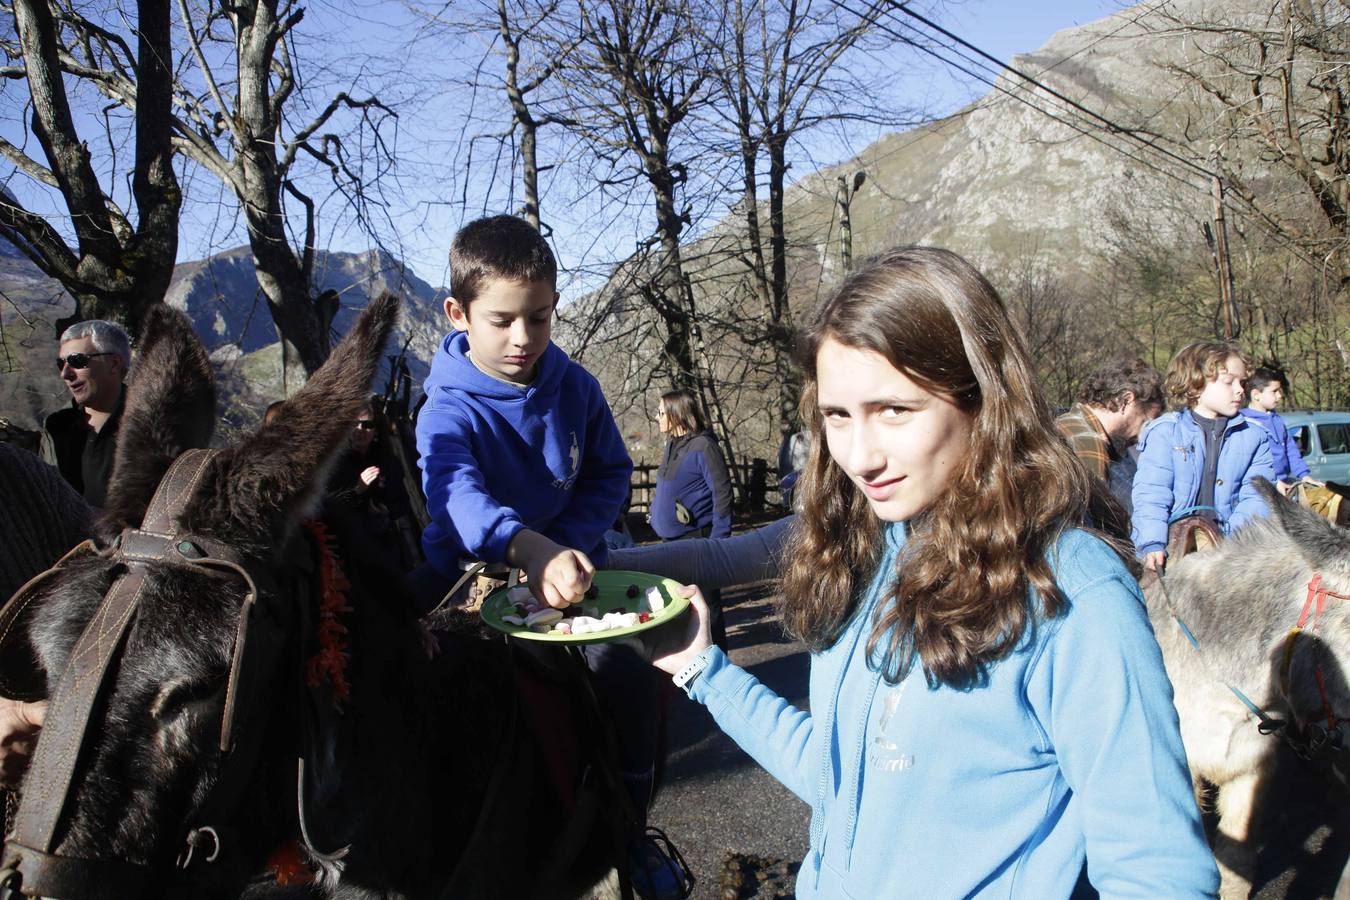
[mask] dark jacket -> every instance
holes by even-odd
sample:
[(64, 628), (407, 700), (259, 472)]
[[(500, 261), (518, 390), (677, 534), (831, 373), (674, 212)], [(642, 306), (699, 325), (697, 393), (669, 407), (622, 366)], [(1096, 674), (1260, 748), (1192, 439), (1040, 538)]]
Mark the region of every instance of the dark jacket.
[(83, 411), (76, 403), (52, 413), (44, 421), (42, 440), (42, 456), (45, 461), (56, 467), (66, 481), (79, 491), (90, 506), (100, 509), (104, 506), (113, 466), (116, 442), (125, 401), (125, 389), (117, 406), (100, 431), (96, 433), (89, 428)]
[(732, 490), (724, 459), (716, 438), (707, 431), (669, 439), (657, 475), (655, 491), (651, 506), (651, 526), (661, 538), (672, 539), (702, 528), (710, 528), (709, 538), (729, 537), (732, 517)]

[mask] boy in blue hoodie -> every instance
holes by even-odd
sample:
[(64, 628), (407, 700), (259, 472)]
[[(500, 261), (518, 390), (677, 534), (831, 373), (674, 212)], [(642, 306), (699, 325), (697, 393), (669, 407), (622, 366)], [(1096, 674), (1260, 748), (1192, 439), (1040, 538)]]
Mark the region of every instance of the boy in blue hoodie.
[(454, 330), (442, 341), (424, 386), (427, 400), (418, 417), (416, 432), (430, 521), (422, 542), (428, 562), (446, 578), (457, 578), (462, 557), (522, 568), (539, 600), (559, 609), (580, 600), (590, 585), (594, 565), (605, 557), (604, 533), (614, 521), (629, 489), (632, 464), (597, 380), (550, 341), (556, 299), (556, 262), (546, 240), (524, 220), (511, 215), (473, 221), (457, 234), (451, 250), (451, 293), (444, 310)]
[(1191, 514), (1209, 517), (1227, 534), (1251, 518), (1269, 513), (1252, 482), (1258, 476), (1274, 481), (1271, 450), (1264, 430), (1240, 414), (1244, 397), (1243, 384), (1250, 368), (1247, 358), (1231, 343), (1194, 343), (1179, 351), (1168, 366), (1164, 386), (1168, 399), (1181, 409), (1161, 415), (1145, 427), (1139, 440), (1140, 454), (1132, 491), (1132, 535), (1138, 555), (1146, 568), (1156, 571), (1164, 567), (1170, 522)]
[[(454, 330), (442, 341), (423, 389), (428, 397), (417, 419), (416, 434), (430, 521), (422, 540), (428, 562), (447, 580), (459, 575), (459, 561), (465, 557), (522, 568), (536, 597), (559, 609), (582, 599), (607, 552), (604, 537), (629, 494), (632, 463), (597, 380), (551, 342), (551, 324), (556, 302), (556, 261), (544, 237), (521, 218), (503, 215), (473, 221), (457, 234), (451, 247), (451, 293), (444, 310)], [(615, 723), (622, 773), (641, 820), (650, 800), (659, 731), (656, 671), (627, 645), (601, 643), (583, 647), (601, 702)]]
[(1286, 494), (1295, 482), (1309, 479), (1310, 471), (1288, 429), (1276, 410), (1283, 400), (1283, 385), (1279, 375), (1274, 370), (1258, 366), (1245, 384), (1250, 404), (1242, 411), (1245, 417), (1263, 427), (1268, 434), (1273, 461), (1276, 484)]

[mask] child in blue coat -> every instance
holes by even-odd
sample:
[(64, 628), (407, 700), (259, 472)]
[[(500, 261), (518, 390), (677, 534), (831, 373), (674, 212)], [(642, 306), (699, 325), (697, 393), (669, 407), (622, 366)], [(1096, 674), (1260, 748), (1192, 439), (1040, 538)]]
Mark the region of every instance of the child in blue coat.
[(1276, 411), (1283, 401), (1283, 384), (1278, 373), (1269, 368), (1257, 367), (1245, 385), (1250, 404), (1242, 411), (1245, 417), (1263, 427), (1268, 433), (1277, 487), (1285, 494), (1298, 481), (1309, 480), (1310, 471), (1284, 421)]
[(1252, 483), (1257, 476), (1274, 480), (1271, 449), (1264, 430), (1240, 414), (1244, 399), (1243, 383), (1250, 369), (1249, 361), (1233, 344), (1201, 341), (1180, 350), (1168, 366), (1164, 387), (1172, 404), (1181, 408), (1162, 415), (1146, 426), (1140, 438), (1138, 467), (1132, 489), (1133, 512), (1132, 534), (1137, 554), (1148, 569), (1157, 570), (1165, 566), (1169, 524), (1192, 513), (1212, 519), (1226, 535), (1249, 519), (1269, 512)]
[[(457, 577), (460, 558), (507, 563), (526, 571), (530, 588), (540, 600), (560, 609), (581, 600), (607, 550), (604, 538), (629, 494), (632, 463), (597, 380), (550, 341), (556, 299), (556, 262), (546, 240), (522, 218), (505, 215), (473, 221), (457, 234), (451, 248), (451, 292), (444, 309), (454, 330), (442, 341), (425, 384), (427, 400), (418, 416), (416, 434), (430, 521), (422, 539), (428, 562), (446, 579)], [(659, 732), (656, 673), (629, 646), (603, 642), (583, 648), (602, 704), (616, 725), (621, 767), (639, 817), (644, 816), (650, 799)]]

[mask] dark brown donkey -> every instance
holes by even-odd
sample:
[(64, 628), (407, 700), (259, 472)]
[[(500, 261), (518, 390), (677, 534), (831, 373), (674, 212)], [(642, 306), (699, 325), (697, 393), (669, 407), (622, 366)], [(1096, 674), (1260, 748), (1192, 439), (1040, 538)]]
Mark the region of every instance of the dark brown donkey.
[[(208, 358), (184, 317), (163, 306), (150, 313), (135, 378), (130, 386), (100, 543), (79, 549), (16, 595), (0, 622), (5, 676), (0, 692), (53, 698), (14, 828), (5, 842), (0, 894), (85, 899), (264, 896), (267, 861), (294, 839), (319, 877), (302, 895), (350, 898), (511, 897), (559, 893), (567, 871), (605, 872), (606, 842), (592, 840), (589, 869), (575, 823), (536, 779), (540, 757), (516, 724), (513, 673), (502, 643), (445, 637), (433, 659), (394, 575), (371, 567), (345, 575), (333, 565), (345, 555), (341, 540), (301, 524), (314, 508), (324, 468), (363, 403), (399, 308), (395, 297), (373, 302), (325, 366), (285, 406), (279, 417), (233, 447), (203, 452), (216, 412)], [(569, 835), (569, 852), (550, 852), (546, 836)], [(35, 659), (15, 667), (30, 645)]]

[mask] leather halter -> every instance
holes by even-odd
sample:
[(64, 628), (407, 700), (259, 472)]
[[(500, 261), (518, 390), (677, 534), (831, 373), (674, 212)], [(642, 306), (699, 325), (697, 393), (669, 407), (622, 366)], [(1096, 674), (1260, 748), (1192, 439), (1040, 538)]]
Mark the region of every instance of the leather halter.
[[(1314, 573), (1307, 587), (1308, 592), (1297, 624), (1286, 636), (1280, 669), (1281, 691), (1288, 697), (1289, 673), (1296, 642), (1311, 617), (1313, 633), (1317, 633), (1326, 607), (1327, 598), (1350, 600), (1350, 595), (1333, 592), (1322, 586), (1321, 573)], [(1314, 674), (1326, 719), (1327, 732), (1336, 732), (1340, 724), (1332, 708), (1326, 686), (1321, 663), (1314, 665)]]
[[(256, 670), (273, 661), (285, 634), (249, 639), (260, 629), (251, 629), (261, 581), (268, 593), (276, 593), (272, 576), (226, 545), (179, 529), (176, 523), (216, 450), (189, 450), (175, 460), (157, 488), (140, 528), (126, 528), (108, 550), (98, 551), (90, 541), (74, 549), (51, 569), (26, 583), (0, 612), (0, 644), (16, 639), (17, 624), (44, 584), (71, 560), (93, 552), (122, 569), (75, 644), (53, 692), (48, 716), (25, 782), (13, 833), (7, 839), (0, 865), (0, 898), (21, 890), (23, 895), (79, 900), (142, 896), (151, 882), (165, 881), (147, 866), (112, 860), (89, 860), (57, 855), (79, 755), (89, 731), (94, 710), (135, 616), (153, 563), (186, 568), (215, 577), (241, 578), (245, 589), (226, 687), (219, 750), (228, 754), (237, 745), (240, 699), (257, 686)], [(232, 807), (238, 796), (219, 796), (226, 785), (236, 795), (242, 792), (241, 767), (250, 767), (260, 740), (259, 728), (246, 735), (249, 752), (227, 756), (220, 778), (203, 808)], [(189, 828), (187, 846), (196, 847), (205, 831), (215, 838), (216, 847), (199, 855), (215, 859), (221, 848), (215, 830), (207, 826)], [(185, 869), (193, 860), (191, 852), (179, 864)]]

